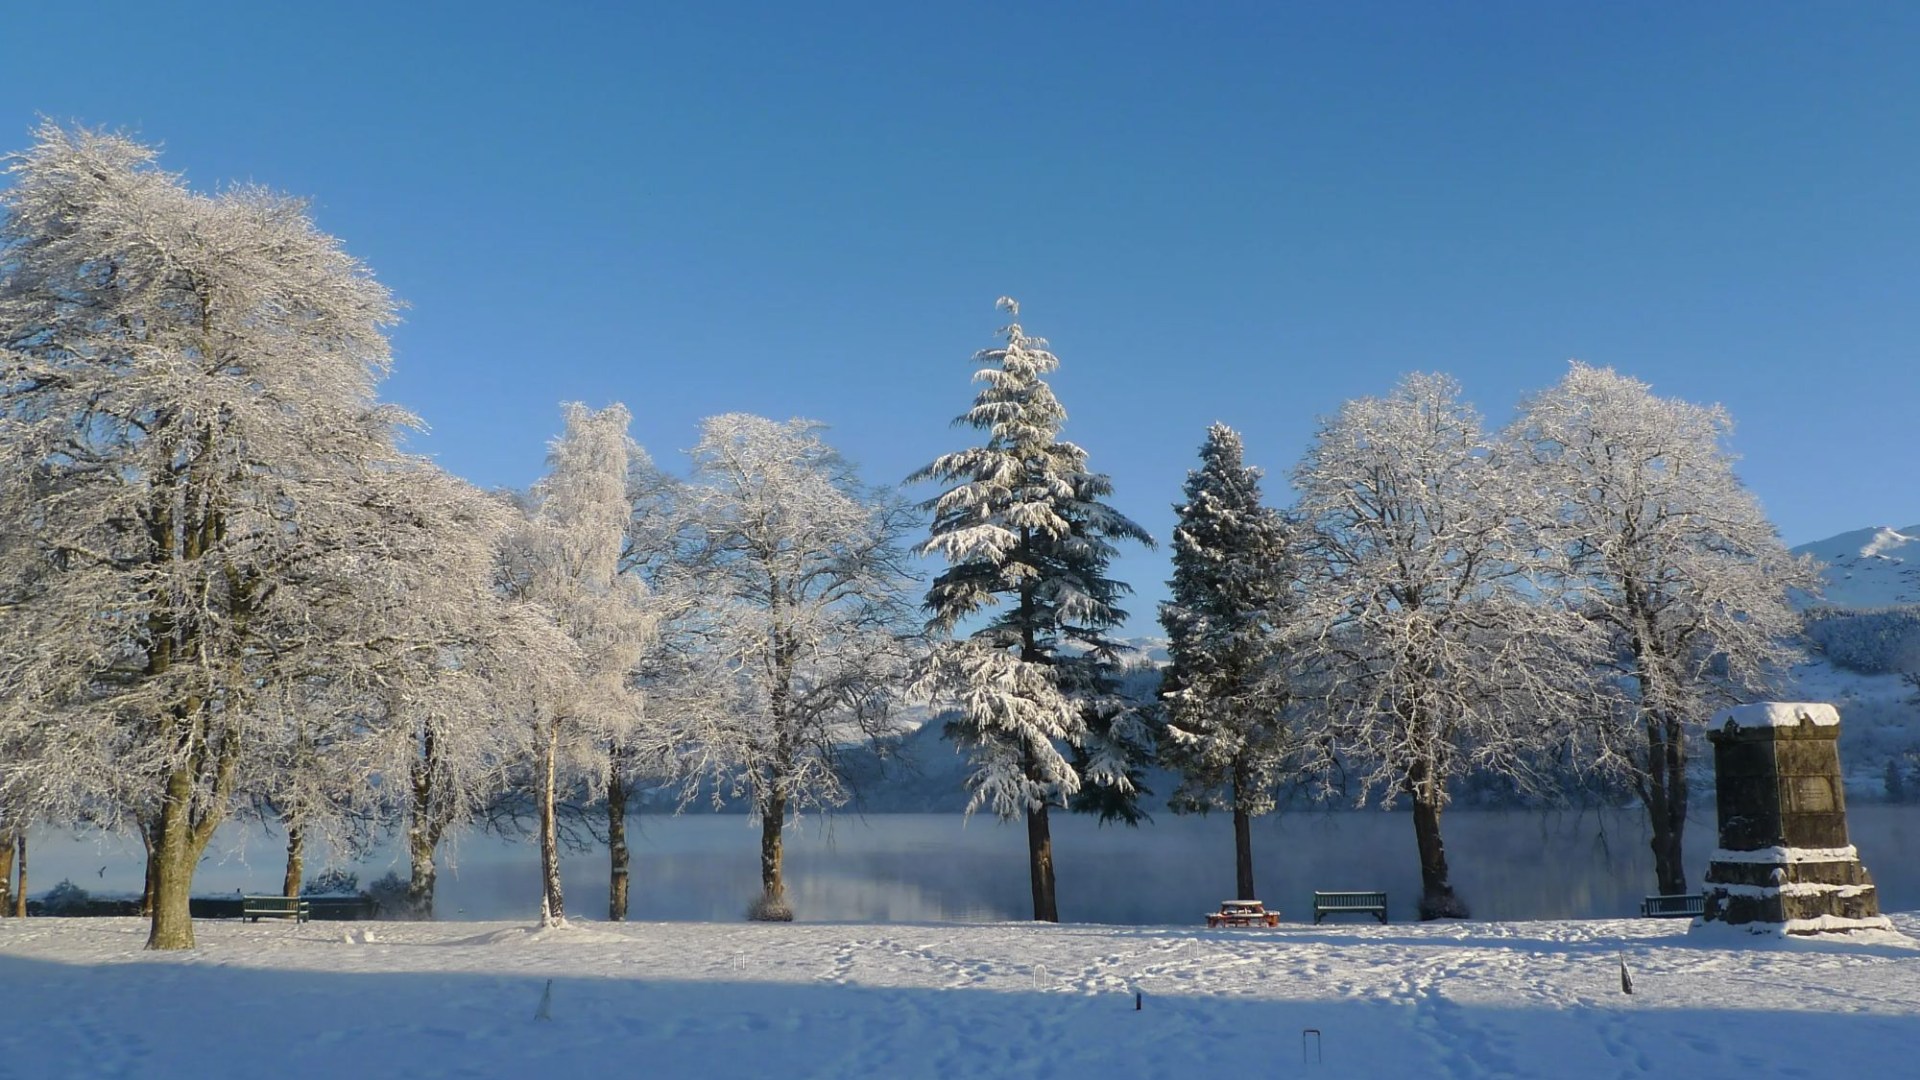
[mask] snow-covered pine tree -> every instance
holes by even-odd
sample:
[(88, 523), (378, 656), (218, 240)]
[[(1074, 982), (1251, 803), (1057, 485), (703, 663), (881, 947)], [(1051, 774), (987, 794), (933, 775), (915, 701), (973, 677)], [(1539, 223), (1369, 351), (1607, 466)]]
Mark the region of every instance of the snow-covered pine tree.
[(1284, 718), (1288, 691), (1274, 623), (1290, 603), (1294, 575), (1287, 526), (1281, 513), (1262, 504), (1259, 469), (1244, 465), (1240, 434), (1223, 424), (1213, 424), (1201, 448), (1201, 467), (1188, 473), (1174, 537), (1169, 601), (1160, 604), (1159, 618), (1169, 637), (1170, 664), (1163, 670), (1161, 696), (1167, 715), (1160, 760), (1182, 777), (1170, 803), (1177, 814), (1223, 809), (1233, 814), (1237, 897), (1256, 899), (1249, 821), (1272, 811), (1294, 747)]
[(1645, 382), (1576, 362), (1557, 386), (1529, 400), (1508, 436), (1527, 472), (1520, 489), (1540, 496), (1526, 516), (1545, 525), (1541, 540), (1557, 558), (1567, 606), (1588, 621), (1601, 660), (1588, 684), (1599, 701), (1613, 703), (1597, 731), (1597, 764), (1629, 778), (1649, 813), (1658, 889), (1667, 895), (1687, 892), (1681, 844), (1688, 808), (1688, 742), (1718, 707), (1762, 695), (1798, 654), (1799, 617), (1788, 601), (1790, 590), (1817, 591), (1819, 581), (1810, 558), (1791, 556), (1754, 496), (1740, 484), (1723, 443), (1732, 426), (1726, 411), (1655, 396)]
[(1368, 796), (1410, 800), (1422, 875), (1421, 918), (1462, 917), (1467, 913), (1452, 885), (1440, 825), (1451, 779), (1472, 768), (1501, 772), (1525, 787), (1538, 760), (1564, 739), (1565, 727), (1582, 706), (1588, 643), (1576, 620), (1556, 606), (1539, 602), (1540, 563), (1534, 541), (1516, 515), (1511, 471), (1448, 376), (1411, 374), (1388, 397), (1351, 400), (1321, 430), (1295, 474), (1303, 594), (1286, 620), (1286, 647), (1297, 671), (1294, 687), (1317, 730), (1309, 738), (1360, 771)]
[(153, 166), (153, 151), (121, 137), (48, 125), (9, 169), (14, 184), (0, 195), (0, 418), (0, 603), (0, 790), (31, 790), (35, 816), (107, 825), (137, 822), (151, 846), (152, 949), (193, 945), (188, 899), (195, 864), (249, 774), (297, 738), (294, 707), (305, 724), (355, 724), (354, 715), (310, 715), (301, 688), (316, 680), (372, 683), (365, 640), (391, 599), (372, 538), (384, 527), (364, 497), (380, 475), (408, 466), (394, 440), (411, 418), (374, 398), (390, 359), (384, 328), (394, 320), (393, 300), (364, 267), (313, 226), (301, 202), (248, 186), (207, 198)]
[(558, 792), (565, 781), (593, 790), (609, 775), (605, 749), (640, 718), (640, 704), (631, 681), (634, 671), (655, 628), (641, 581), (620, 571), (632, 512), (628, 484), (635, 449), (628, 435), (629, 412), (617, 404), (596, 412), (571, 402), (564, 406), (565, 430), (550, 446), (548, 475), (531, 491), (529, 518), (520, 541), (510, 548), (506, 564), (508, 592), (547, 609), (571, 644), (569, 677), (534, 704), (529, 784), (536, 803), (542, 873), (542, 925), (560, 925), (566, 922), (559, 870)]
[[(947, 730), (972, 756), (970, 813), (985, 805), (1004, 821), (1025, 814), (1035, 920), (1058, 921), (1048, 808), (1066, 804), (1086, 782), (1131, 791), (1130, 768), (1150, 737), (1138, 713), (1113, 693), (1114, 650), (1106, 634), (1127, 617), (1118, 604), (1129, 588), (1106, 574), (1118, 540), (1153, 544), (1145, 530), (1103, 501), (1113, 493), (1108, 477), (1088, 471), (1086, 451), (1059, 438), (1067, 416), (1043, 376), (1059, 365), (1043, 339), (1031, 337), (1020, 327), (1016, 302), (1000, 299), (1014, 321), (1002, 330), (1007, 344), (975, 353), (976, 381), (984, 384), (972, 407), (955, 421), (989, 434), (984, 445), (941, 456), (908, 479), (945, 484), (947, 489), (924, 505), (935, 514), (922, 554), (939, 554), (949, 565), (927, 592), (928, 631), (944, 637), (973, 615), (987, 620), (964, 641), (939, 650), (918, 683), (926, 693), (954, 701), (958, 714)], [(1088, 747), (1084, 775), (1061, 748)], [(1090, 717), (1106, 729), (1092, 732)]]
[(690, 528), (684, 561), (709, 598), (701, 617), (708, 623), (708, 641), (736, 693), (714, 709), (679, 709), (680, 744), (691, 757), (690, 780), (705, 775), (720, 790), (749, 798), (761, 825), (761, 893), (750, 910), (756, 920), (792, 919), (784, 882), (783, 832), (790, 816), (807, 807), (835, 806), (847, 799), (840, 750), (852, 743), (894, 734), (894, 705), (916, 650), (905, 537), (918, 525), (917, 515), (892, 492), (867, 488), (850, 463), (820, 437), (821, 424), (799, 419), (781, 422), (742, 413), (707, 419), (692, 454), (695, 484), (687, 494)]

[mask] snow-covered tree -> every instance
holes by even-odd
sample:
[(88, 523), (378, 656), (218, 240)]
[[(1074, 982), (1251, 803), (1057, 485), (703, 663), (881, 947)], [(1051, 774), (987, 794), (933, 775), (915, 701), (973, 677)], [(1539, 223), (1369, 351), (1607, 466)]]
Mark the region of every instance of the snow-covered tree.
[(1173, 542), (1171, 599), (1160, 605), (1159, 618), (1169, 637), (1170, 663), (1163, 672), (1161, 694), (1167, 718), (1160, 759), (1182, 777), (1170, 803), (1175, 812), (1231, 811), (1236, 841), (1236, 896), (1255, 899), (1250, 819), (1272, 812), (1294, 748), (1285, 717), (1288, 693), (1275, 623), (1292, 602), (1293, 562), (1286, 523), (1279, 512), (1262, 504), (1259, 469), (1244, 465), (1240, 434), (1222, 424), (1214, 424), (1200, 450), (1201, 467), (1188, 473)]
[(686, 488), (658, 469), (637, 445), (630, 460), (628, 497), (632, 512), (620, 565), (622, 573), (636, 576), (646, 589), (654, 625), (632, 672), (640, 710), (635, 722), (607, 731), (605, 793), (606, 833), (609, 855), (609, 921), (625, 921), (630, 904), (631, 852), (626, 833), (629, 800), (638, 786), (670, 777), (677, 761), (672, 718), (699, 710), (693, 703), (705, 699), (708, 690), (697, 664), (697, 637), (690, 632), (691, 614), (699, 608), (702, 597), (690, 575), (679, 573), (680, 533), (686, 526)]
[(708, 598), (702, 614), (710, 657), (725, 669), (733, 695), (715, 708), (683, 710), (675, 717), (689, 777), (716, 780), (720, 790), (748, 797), (761, 824), (761, 895), (752, 909), (756, 919), (791, 919), (783, 875), (783, 830), (790, 816), (809, 806), (835, 806), (847, 798), (840, 749), (894, 732), (896, 700), (915, 649), (905, 537), (917, 524), (916, 515), (893, 494), (862, 485), (852, 465), (822, 439), (818, 423), (729, 414), (707, 419), (692, 454), (695, 485), (687, 491), (690, 542), (683, 559)]
[(33, 805), (63, 809), (66, 820), (141, 821), (153, 846), (153, 949), (192, 946), (187, 900), (194, 867), (255, 759), (296, 738), (295, 710), (309, 724), (346, 720), (306, 715), (302, 687), (315, 678), (353, 681), (366, 676), (365, 628), (388, 603), (365, 540), (384, 527), (363, 496), (380, 475), (405, 465), (394, 438), (411, 419), (374, 398), (390, 359), (384, 329), (395, 317), (390, 294), (309, 219), (301, 202), (248, 186), (204, 197), (153, 165), (153, 151), (121, 137), (44, 125), (35, 146), (12, 162), (0, 236), (0, 580), (0, 687), (0, 788), (30, 791)]
[(1585, 672), (1577, 622), (1538, 600), (1541, 570), (1531, 540), (1514, 514), (1510, 471), (1449, 377), (1412, 374), (1388, 397), (1350, 400), (1323, 428), (1296, 472), (1303, 593), (1287, 621), (1287, 646), (1299, 669), (1296, 691), (1311, 698), (1305, 711), (1321, 726), (1316, 739), (1361, 773), (1368, 794), (1409, 799), (1422, 870), (1421, 917), (1462, 917), (1466, 910), (1452, 887), (1440, 824), (1450, 779), (1471, 768), (1492, 769), (1527, 783), (1533, 761), (1559, 740)]
[(619, 741), (622, 730), (638, 722), (641, 707), (631, 679), (655, 626), (641, 581), (620, 569), (632, 512), (628, 486), (631, 463), (637, 452), (628, 435), (630, 413), (620, 404), (595, 412), (575, 403), (565, 408), (565, 432), (550, 446), (548, 475), (531, 492), (531, 513), (520, 540), (511, 546), (506, 572), (510, 594), (549, 610), (570, 642), (571, 669), (557, 687), (534, 700), (531, 786), (536, 801), (542, 871), (542, 924), (564, 923), (564, 905), (559, 872), (558, 792), (568, 779), (593, 790), (609, 774), (604, 750)]
[(1630, 777), (1650, 816), (1658, 888), (1663, 893), (1687, 892), (1681, 845), (1688, 807), (1688, 742), (1718, 707), (1762, 694), (1795, 658), (1799, 619), (1788, 602), (1789, 590), (1815, 591), (1818, 581), (1811, 560), (1790, 555), (1753, 495), (1740, 484), (1724, 442), (1732, 425), (1726, 411), (1655, 396), (1646, 383), (1577, 362), (1557, 386), (1529, 400), (1510, 435), (1526, 463), (1526, 489), (1540, 496), (1529, 516), (1544, 525), (1543, 539), (1562, 562), (1566, 602), (1600, 639), (1597, 691), (1610, 706), (1598, 731), (1599, 762)]
[[(363, 611), (336, 645), (356, 650), (357, 664), (339, 671), (319, 672), (287, 688), (290, 737), (247, 761), (237, 787), (254, 801), (257, 814), (280, 821), (287, 835), (286, 895), (300, 892), (308, 841), (321, 839), (336, 858), (349, 857), (371, 844), (376, 827), (406, 818), (411, 840), (422, 832), (434, 838), (425, 853), (414, 851), (419, 888), (412, 914), (431, 916), (435, 828), (413, 816), (433, 803), (413, 806), (407, 783), (373, 782), (372, 777), (412, 777), (437, 739), (460, 746), (461, 739), (425, 719), (458, 707), (450, 722), (498, 740), (504, 714), (540, 679), (539, 664), (553, 653), (550, 619), (545, 642), (524, 632), (544, 626), (537, 613), (517, 612), (493, 588), (499, 545), (518, 515), (504, 498), (486, 495), (425, 461), (409, 461), (367, 475), (358, 498), (367, 521), (351, 552)], [(498, 763), (508, 756), (495, 745), (488, 756), (494, 766), (468, 797), (482, 800), (498, 790)]]
[[(975, 353), (976, 381), (984, 384), (972, 407), (955, 421), (989, 434), (984, 445), (941, 456), (908, 479), (941, 483), (947, 489), (924, 505), (934, 513), (930, 536), (918, 550), (947, 560), (924, 600), (931, 632), (944, 636), (977, 614), (987, 620), (962, 643), (938, 651), (918, 682), (927, 693), (953, 701), (959, 710), (947, 733), (969, 751), (972, 763), (970, 813), (985, 805), (1004, 821), (1025, 814), (1035, 920), (1058, 921), (1048, 808), (1067, 804), (1086, 782), (1113, 787), (1123, 796), (1134, 789), (1133, 772), (1152, 741), (1140, 714), (1114, 691), (1115, 655), (1106, 633), (1127, 618), (1118, 602), (1131, 590), (1106, 574), (1121, 539), (1153, 544), (1145, 530), (1104, 502), (1113, 489), (1107, 476), (1088, 471), (1086, 451), (1059, 438), (1067, 415), (1043, 377), (1059, 365), (1043, 339), (1028, 336), (1018, 322), (1018, 304), (1004, 297), (999, 303), (1016, 320), (1002, 330), (1006, 345)], [(1078, 749), (1084, 771), (1066, 756)]]
[(512, 766), (528, 757), (529, 728), (519, 722), (572, 673), (572, 646), (545, 607), (504, 595), (495, 585), (504, 546), (520, 536), (524, 516), (508, 499), (482, 492), (435, 468), (388, 473), (367, 499), (382, 523), (364, 541), (375, 550), (388, 603), (359, 644), (370, 676), (359, 685), (331, 687), (345, 696), (359, 727), (354, 740), (333, 747), (336, 774), (383, 777), (382, 782), (316, 798), (338, 814), (374, 799), (382, 817), (399, 825), (405, 835), (409, 864), (407, 911), (412, 918), (432, 918), (440, 846), (449, 833), (484, 817), (509, 785)]

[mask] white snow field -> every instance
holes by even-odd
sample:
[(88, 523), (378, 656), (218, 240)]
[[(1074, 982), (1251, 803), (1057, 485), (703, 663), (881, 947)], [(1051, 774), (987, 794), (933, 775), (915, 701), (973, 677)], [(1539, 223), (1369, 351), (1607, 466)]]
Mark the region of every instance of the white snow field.
[[(1669, 920), (1309, 926), (1250, 931), (1022, 925), (590, 923), (545, 932), (507, 924), (196, 924), (200, 948), (186, 954), (144, 954), (145, 924), (133, 919), (0, 919), (0, 1075), (10, 1078), (429, 1077), (961, 1078), (1546, 1077), (1804, 1077), (1913, 1075), (1920, 1032), (1920, 916), (1898, 914), (1890, 931), (1845, 940), (1785, 941)], [(535, 1017), (551, 979), (550, 1020)], [(1620, 990), (1624, 956), (1635, 993)]]

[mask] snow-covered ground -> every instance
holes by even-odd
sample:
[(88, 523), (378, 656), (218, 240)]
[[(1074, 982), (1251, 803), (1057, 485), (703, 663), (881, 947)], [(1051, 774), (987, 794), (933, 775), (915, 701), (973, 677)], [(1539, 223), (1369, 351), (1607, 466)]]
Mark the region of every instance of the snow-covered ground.
[[(198, 924), (199, 950), (174, 956), (142, 953), (145, 925), (133, 919), (0, 920), (0, 1077), (566, 1077), (1100, 1077), (1743, 1077), (1908, 1076), (1920, 1037), (1920, 917), (1897, 915), (1898, 932), (1863, 941), (1772, 941), (1673, 920), (1309, 926), (1254, 931), (1030, 925), (589, 924), (543, 932), (506, 924)], [(1620, 991), (1620, 958), (1632, 971), (1634, 995)], [(551, 979), (550, 1020), (535, 1018)]]

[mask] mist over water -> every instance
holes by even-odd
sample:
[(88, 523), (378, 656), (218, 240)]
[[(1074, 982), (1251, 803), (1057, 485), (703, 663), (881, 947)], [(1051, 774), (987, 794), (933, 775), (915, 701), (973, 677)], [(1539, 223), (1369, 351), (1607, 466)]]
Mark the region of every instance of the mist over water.
[[(1031, 914), (1023, 824), (946, 814), (809, 817), (787, 833), (787, 878), (791, 903), (800, 921), (1020, 921)], [(1631, 916), (1655, 885), (1644, 820), (1638, 812), (1457, 811), (1442, 822), (1455, 886), (1477, 919), (1510, 920)], [(1161, 816), (1139, 829), (1099, 825), (1077, 814), (1052, 815), (1061, 916), (1070, 922), (1193, 926), (1234, 892), (1231, 818)], [(1309, 921), (1312, 890), (1384, 889), (1394, 921), (1412, 920), (1419, 882), (1412, 823), (1407, 813), (1294, 812), (1254, 822), (1255, 868), (1260, 897), (1290, 920)], [(634, 817), (631, 920), (740, 920), (758, 891), (758, 827), (739, 814)], [(537, 845), (473, 834), (443, 850), (436, 904), (441, 919), (533, 919), (539, 908)], [(41, 832), (35, 835), (30, 888), (37, 895), (65, 878), (96, 894), (137, 894), (142, 868), (139, 844), (130, 838)], [(1849, 808), (1851, 836), (1880, 889), (1883, 910), (1920, 908), (1920, 806), (1864, 805)], [(282, 880), (283, 840), (269, 829), (230, 826), (217, 838), (195, 881), (195, 895), (279, 892)], [(564, 855), (562, 871), (569, 916), (594, 920), (607, 916), (608, 856), (601, 848)], [(1689, 882), (1697, 888), (1716, 838), (1710, 805), (1689, 824), (1686, 845)], [(349, 867), (365, 885), (388, 871), (407, 874), (403, 853), (392, 844)], [(323, 851), (306, 862), (310, 879), (326, 864)]]

